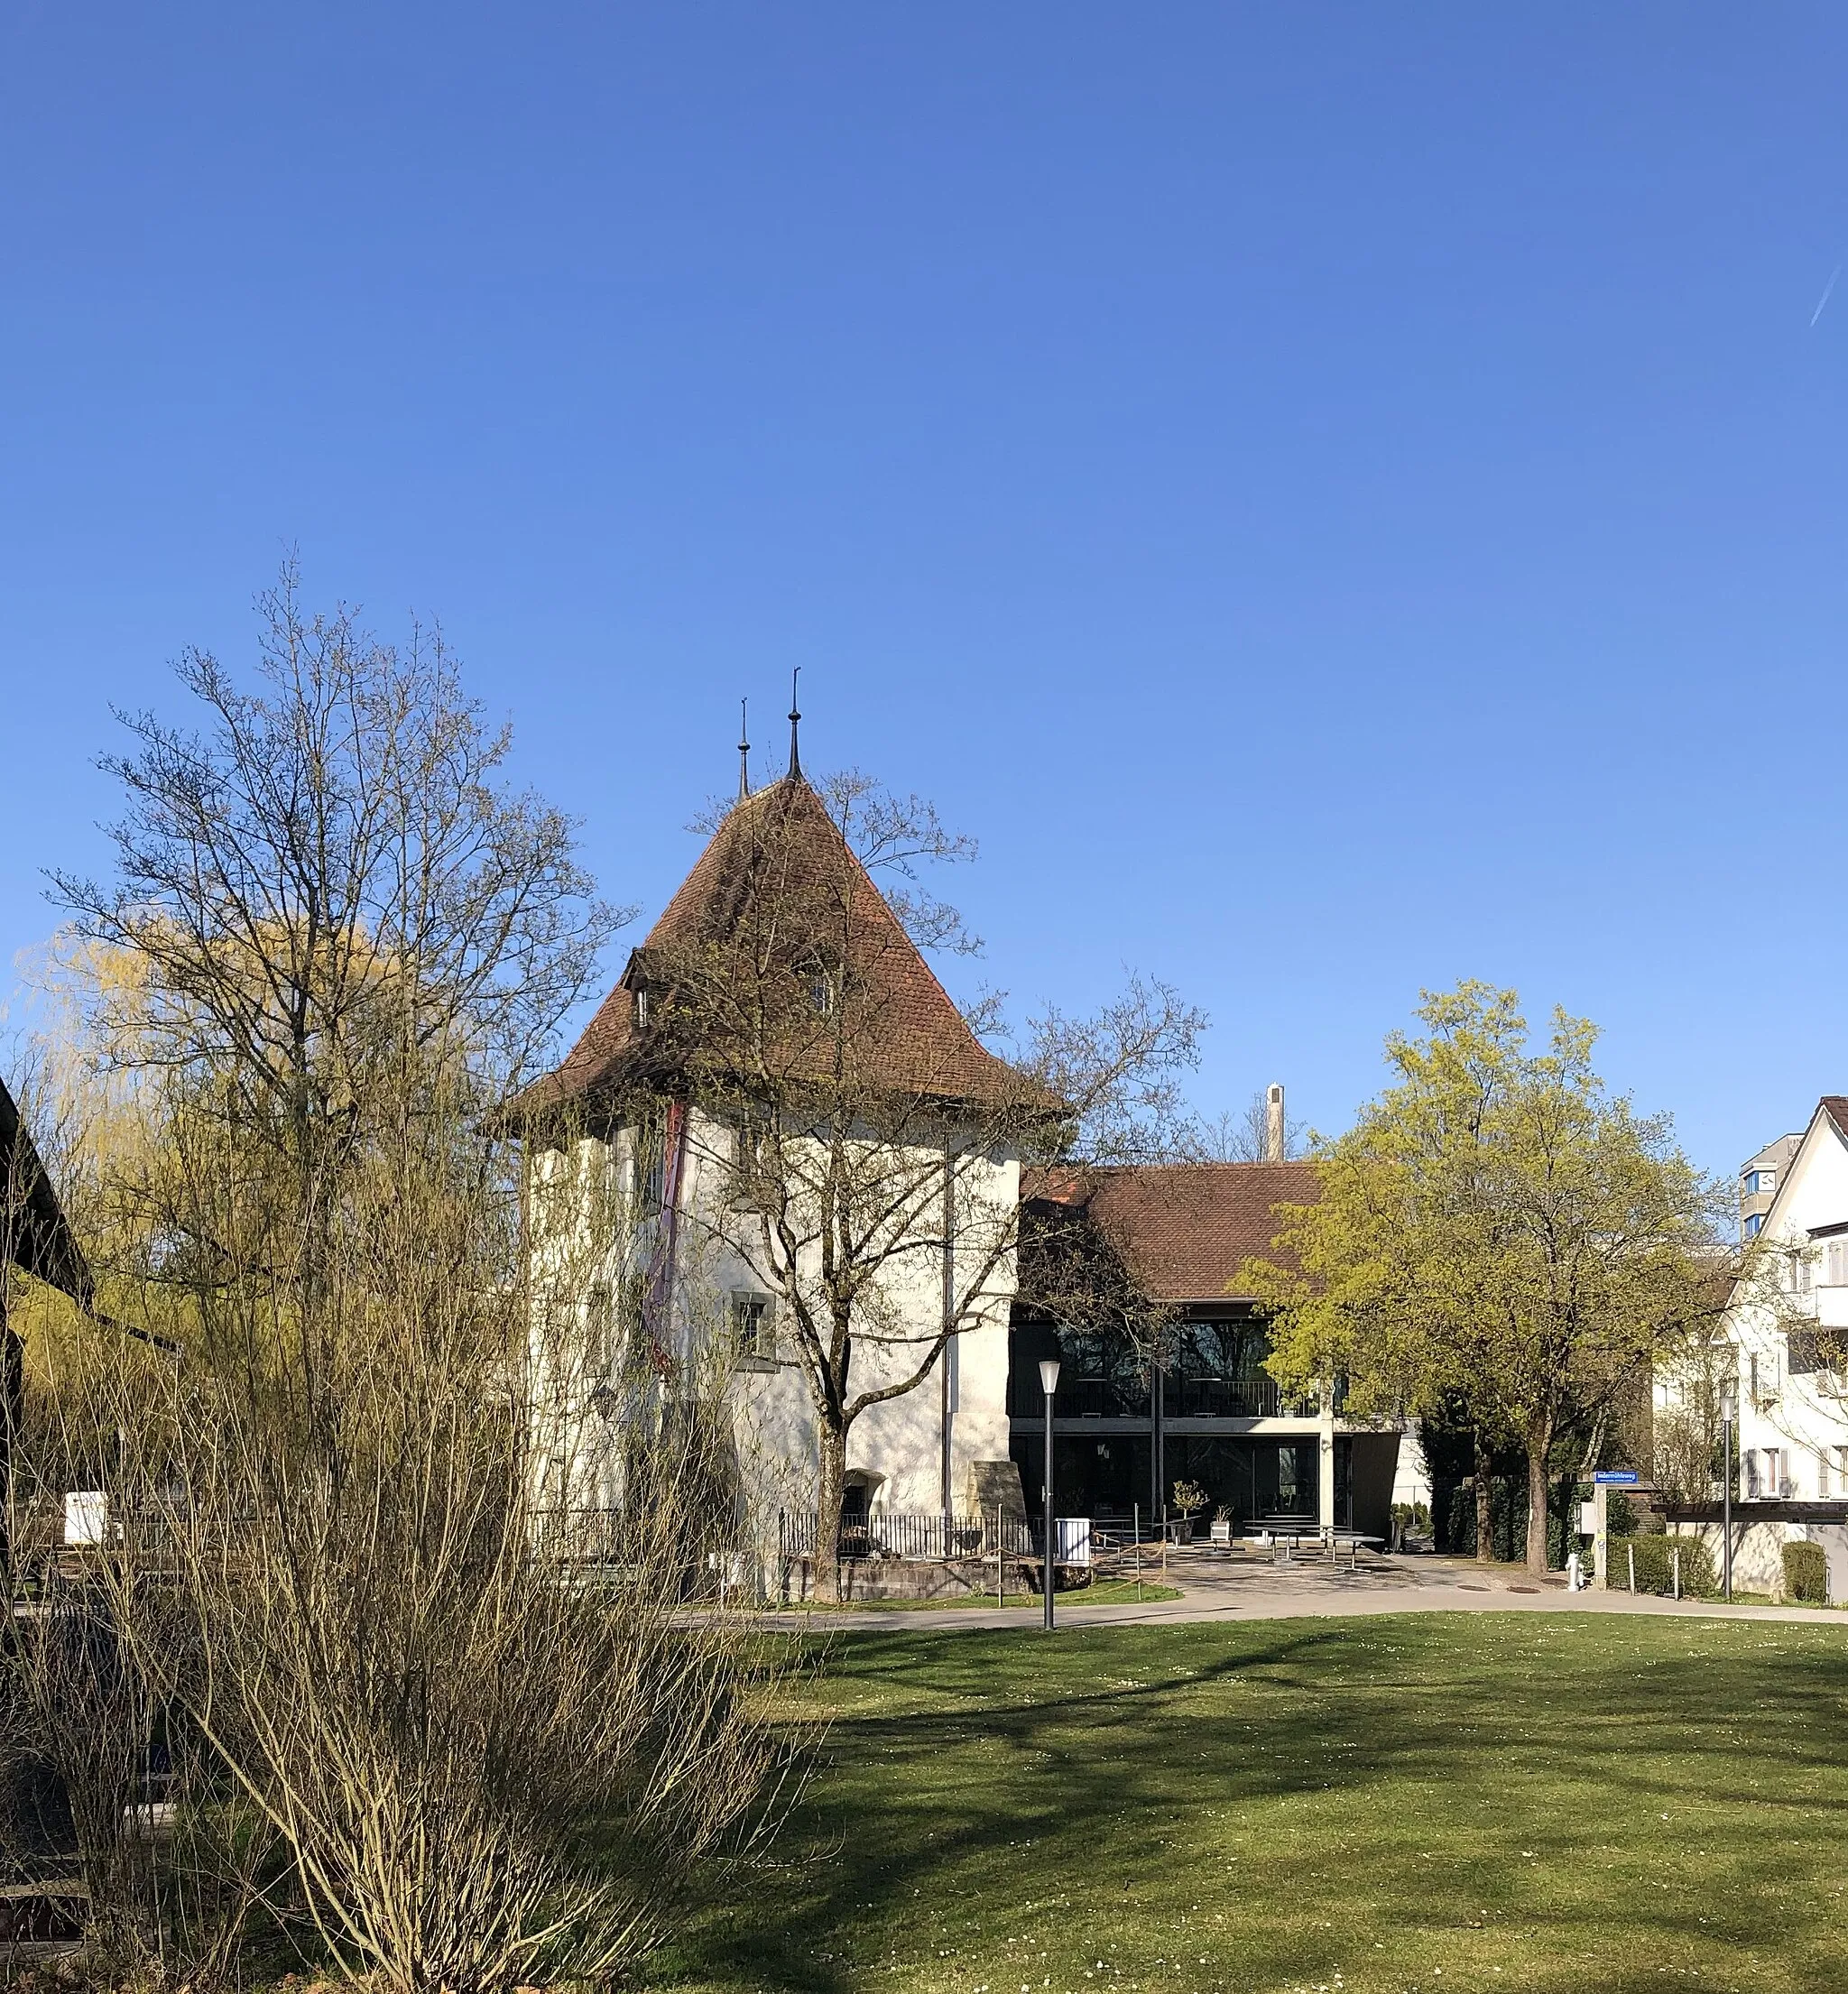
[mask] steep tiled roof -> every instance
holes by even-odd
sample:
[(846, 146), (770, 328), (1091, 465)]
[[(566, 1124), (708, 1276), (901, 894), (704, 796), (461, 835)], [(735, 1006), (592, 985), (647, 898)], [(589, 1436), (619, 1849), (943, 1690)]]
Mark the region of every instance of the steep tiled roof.
[(1274, 1206), (1313, 1203), (1320, 1194), (1314, 1166), (1307, 1162), (1160, 1165), (1037, 1173), (1023, 1185), (1023, 1196), (1082, 1207), (1154, 1299), (1169, 1302), (1205, 1301), (1228, 1296), (1243, 1260), (1271, 1254), (1280, 1224)]
[(1826, 1112), (1843, 1139), (1848, 1140), (1848, 1096), (1829, 1095), (1821, 1097), (1820, 1106)]
[[(633, 985), (652, 958), (670, 965), (675, 952), (723, 938), (733, 928), (748, 894), (780, 890), (763, 882), (768, 872), (799, 897), (806, 888), (851, 892), (853, 965), (873, 992), (879, 1042), (875, 1079), (896, 1089), (954, 1100), (985, 1101), (1017, 1096), (1021, 1086), (1011, 1069), (982, 1046), (855, 854), (814, 789), (799, 774), (771, 785), (732, 808), (633, 958), (622, 983), (611, 992), (559, 1067), (528, 1090), (512, 1105), (513, 1119), (590, 1094), (614, 1077), (638, 1043)], [(772, 866), (761, 863), (767, 850), (775, 855)]]

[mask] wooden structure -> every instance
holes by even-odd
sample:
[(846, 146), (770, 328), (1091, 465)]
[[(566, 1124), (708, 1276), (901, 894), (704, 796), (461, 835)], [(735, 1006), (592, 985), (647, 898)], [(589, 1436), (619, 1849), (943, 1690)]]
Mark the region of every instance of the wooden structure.
[[(0, 1266), (9, 1265), (62, 1291), (87, 1311), (93, 1307), (93, 1284), (89, 1268), (77, 1244), (50, 1177), (7, 1087), (0, 1081)], [(10, 1482), (14, 1445), (23, 1411), (23, 1341), (6, 1315), (5, 1283), (0, 1280), (0, 1499)]]

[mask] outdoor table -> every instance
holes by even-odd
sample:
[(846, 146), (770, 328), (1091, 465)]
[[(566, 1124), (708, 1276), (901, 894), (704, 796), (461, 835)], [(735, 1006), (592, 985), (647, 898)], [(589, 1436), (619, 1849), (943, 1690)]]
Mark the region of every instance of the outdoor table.
[(1327, 1545), (1332, 1562), (1344, 1546), (1350, 1552), (1351, 1566), (1357, 1565), (1358, 1551), (1364, 1546), (1383, 1546), (1385, 1539), (1379, 1535), (1343, 1529), (1327, 1529), (1299, 1519), (1263, 1519), (1260, 1525), (1260, 1536), (1270, 1539), (1274, 1562), (1290, 1563), (1292, 1548), (1308, 1544)]

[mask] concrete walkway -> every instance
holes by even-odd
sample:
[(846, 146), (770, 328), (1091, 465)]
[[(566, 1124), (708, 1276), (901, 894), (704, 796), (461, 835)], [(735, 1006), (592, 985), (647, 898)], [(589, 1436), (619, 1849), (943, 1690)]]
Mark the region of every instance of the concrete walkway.
[[(1082, 1592), (1060, 1596), (1056, 1603), (1059, 1626), (1151, 1626), (1208, 1621), (1471, 1611), (1557, 1611), (1806, 1623), (1835, 1627), (1848, 1639), (1848, 1613), (1826, 1609), (1682, 1601), (1624, 1592), (1568, 1593), (1562, 1574), (1538, 1580), (1518, 1569), (1431, 1556), (1374, 1557), (1356, 1572), (1301, 1565), (1291, 1565), (1197, 1551), (1172, 1556), (1167, 1584), (1182, 1589), (1180, 1599), (1107, 1605), (1085, 1605)], [(775, 1625), (814, 1630), (944, 1631), (1040, 1627), (1039, 1602), (1027, 1608), (810, 1611), (776, 1617)]]

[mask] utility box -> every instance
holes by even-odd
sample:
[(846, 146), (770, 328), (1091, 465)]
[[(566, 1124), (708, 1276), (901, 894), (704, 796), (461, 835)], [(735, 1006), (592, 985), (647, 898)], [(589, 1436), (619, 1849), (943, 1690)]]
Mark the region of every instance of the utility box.
[(97, 1546), (106, 1542), (108, 1531), (108, 1500), (106, 1492), (98, 1491), (75, 1491), (67, 1492), (64, 1499), (64, 1541), (67, 1546)]
[(1062, 1565), (1088, 1567), (1092, 1563), (1092, 1519), (1087, 1518), (1058, 1518), (1054, 1519), (1055, 1544), (1054, 1563)]

